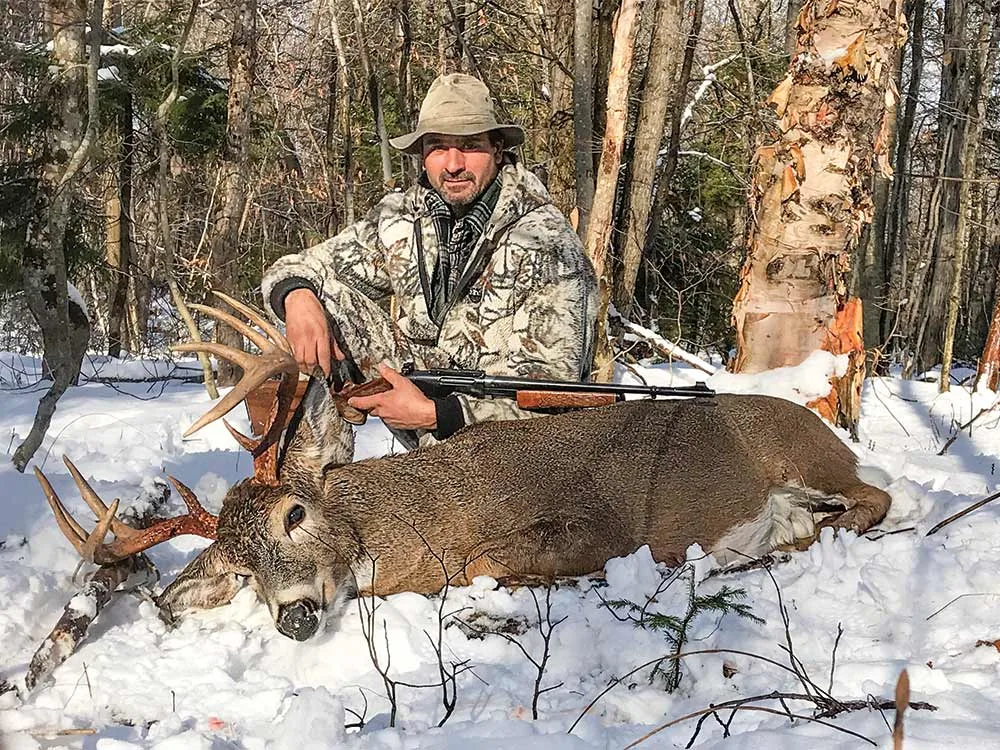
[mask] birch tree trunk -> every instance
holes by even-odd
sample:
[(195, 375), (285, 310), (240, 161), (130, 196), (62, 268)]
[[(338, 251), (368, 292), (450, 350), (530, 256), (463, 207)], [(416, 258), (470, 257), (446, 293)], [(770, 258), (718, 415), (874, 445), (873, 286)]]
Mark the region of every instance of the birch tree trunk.
[(594, 267), (599, 283), (599, 302), (596, 325), (594, 379), (600, 382), (609, 382), (612, 374), (613, 362), (606, 332), (608, 311), (610, 303), (612, 266), (608, 257), (612, 242), (615, 197), (627, 122), (630, 79), (638, 20), (639, 0), (623, 0), (617, 20), (608, 84), (606, 125), (594, 196), (593, 209), (587, 229), (585, 247)]
[(904, 20), (896, 3), (864, 0), (849, 6), (807, 0), (799, 16), (797, 50), (788, 74), (767, 100), (778, 116), (777, 139), (757, 149), (750, 193), (752, 226), (733, 310), (738, 345), (733, 370), (750, 373), (801, 362), (816, 348), (850, 356), (848, 370), (819, 408), (826, 417), (851, 428), (856, 423), (864, 365), (860, 301), (848, 296), (849, 268), (861, 232), (872, 220), (871, 183), (876, 163), (883, 174), (891, 173), (888, 126), (897, 97), (893, 84), (893, 62), (896, 46), (903, 41)]
[(634, 301), (636, 280), (645, 245), (654, 193), (658, 154), (663, 140), (666, 118), (684, 39), (681, 32), (682, 4), (679, 0), (657, 0), (647, 75), (642, 88), (642, 99), (636, 129), (627, 202), (626, 231), (620, 255), (622, 266), (615, 286), (614, 303), (620, 313), (628, 318)]
[(78, 351), (74, 329), (81, 323), (70, 315), (64, 245), (79, 173), (88, 160), (98, 117), (97, 80), (103, 1), (96, 0), (90, 20), (91, 54), (89, 60), (85, 55), (84, 34), (88, 19), (86, 0), (47, 0), (42, 8), (48, 34), (52, 40), (52, 59), (44, 92), (50, 116), (45, 137), (45, 148), (33, 215), (22, 257), (22, 281), (27, 304), (42, 333), (44, 363), (53, 380), (51, 387), (40, 400), (30, 433), (16, 450), (12, 460), (18, 471), (23, 471), (41, 444), (62, 395), (78, 376), (84, 351)]

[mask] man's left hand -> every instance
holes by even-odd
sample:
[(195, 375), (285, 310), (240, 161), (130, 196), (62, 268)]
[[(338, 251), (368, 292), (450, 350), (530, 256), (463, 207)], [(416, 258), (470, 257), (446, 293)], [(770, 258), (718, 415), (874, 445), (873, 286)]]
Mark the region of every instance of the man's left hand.
[(365, 397), (355, 397), (348, 400), (349, 405), (378, 417), (389, 426), (398, 429), (421, 429), (432, 430), (436, 428), (436, 410), (434, 402), (427, 398), (420, 389), (400, 373), (385, 364), (379, 366), (380, 375), (392, 386), (391, 390)]

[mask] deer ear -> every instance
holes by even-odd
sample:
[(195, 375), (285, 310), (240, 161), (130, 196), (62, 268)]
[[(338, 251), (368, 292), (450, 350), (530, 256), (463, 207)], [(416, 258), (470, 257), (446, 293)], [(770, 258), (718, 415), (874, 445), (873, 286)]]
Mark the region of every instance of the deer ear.
[(234, 565), (228, 560), (223, 550), (215, 541), (187, 565), (184, 569), (156, 600), (156, 602), (164, 616), (171, 621), (183, 611), (191, 609), (205, 609), (217, 607), (229, 603), (243, 584)]
[(327, 466), (350, 463), (353, 459), (354, 447), (354, 434), (352, 426), (340, 416), (325, 380), (313, 377), (310, 382), (299, 406), (286, 431), (282, 453), (279, 460), (279, 476), (284, 480), (293, 481), (297, 478), (310, 478), (317, 482)]

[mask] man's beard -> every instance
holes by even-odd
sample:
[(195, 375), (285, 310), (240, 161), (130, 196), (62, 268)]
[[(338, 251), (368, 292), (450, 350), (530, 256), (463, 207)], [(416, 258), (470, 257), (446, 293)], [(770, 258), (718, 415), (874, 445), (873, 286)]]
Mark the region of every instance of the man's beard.
[[(438, 177), (439, 186), (434, 186), (438, 193), (449, 205), (456, 206), (467, 206), (473, 203), (478, 199), (482, 192), (481, 186), (476, 183), (475, 175), (470, 172), (463, 172), (456, 176), (452, 176), (447, 173), (442, 172)], [(467, 180), (473, 188), (472, 192), (456, 197), (450, 197), (447, 191), (446, 182), (447, 176), (454, 180)]]

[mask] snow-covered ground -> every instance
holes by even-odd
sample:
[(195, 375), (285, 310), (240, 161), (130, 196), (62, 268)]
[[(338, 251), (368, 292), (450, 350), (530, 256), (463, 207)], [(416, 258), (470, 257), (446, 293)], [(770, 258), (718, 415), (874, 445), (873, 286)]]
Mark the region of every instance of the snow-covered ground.
[[(907, 711), (905, 749), (1000, 747), (1000, 654), (992, 642), (1000, 637), (999, 501), (924, 538), (934, 524), (996, 489), (1000, 412), (985, 414), (940, 456), (935, 455), (956, 427), (995, 402), (995, 393), (938, 395), (934, 384), (880, 378), (866, 383), (859, 443), (851, 445), (865, 463), (884, 471), (894, 505), (881, 530), (863, 537), (827, 530), (809, 550), (784, 555), (769, 569), (708, 576), (713, 564), (691, 549), (691, 563), (670, 587), (646, 550), (608, 563), (606, 585), (587, 580), (552, 590), (547, 618), (545, 590), (496, 588), (487, 578), (440, 598), (401, 594), (376, 602), (374, 646), (397, 688), (394, 719), (385, 684), (369, 657), (367, 599), (351, 605), (338, 627), (302, 644), (278, 635), (268, 613), (247, 588), (229, 606), (187, 616), (173, 630), (162, 622), (150, 600), (121, 594), (104, 610), (81, 649), (30, 695), (23, 686), (28, 661), (78, 587), (72, 579), (78, 558), (58, 530), (33, 476), (0, 462), (0, 748), (72, 747), (101, 750), (199, 748), (625, 748), (668, 722), (678, 722), (638, 743), (638, 747), (685, 747), (698, 727), (698, 712), (714, 704), (771, 693), (827, 692), (839, 701), (891, 699), (901, 669), (909, 670), (913, 699), (938, 709)], [(105, 498), (121, 497), (126, 506), (169, 473), (191, 486), (210, 509), (217, 510), (228, 485), (249, 473), (250, 464), (218, 422), (185, 441), (180, 435), (208, 406), (200, 386), (169, 383), (85, 383), (65, 394), (36, 460), (80, 519), (88, 517), (60, 458), (68, 454)], [(822, 724), (781, 715), (815, 716), (812, 702), (769, 700), (748, 704), (772, 711), (721, 712), (703, 722), (693, 744), (702, 748), (854, 748), (891, 746), (892, 711), (863, 708), (839, 714)], [(638, 627), (604, 602), (628, 600), (647, 607), (647, 612), (682, 617), (688, 607), (691, 580), (699, 597), (738, 587), (757, 620), (703, 612), (691, 624), (679, 688), (670, 694), (644, 664), (672, 651), (663, 631)], [(0, 355), (0, 436), (9, 455), (28, 432), (42, 386), (31, 388), (33, 364), (15, 355)], [(802, 402), (819, 393), (834, 362), (819, 356), (797, 369), (750, 379), (718, 373), (709, 382), (721, 390), (780, 393)], [(185, 536), (149, 552), (168, 582), (206, 541)], [(374, 420), (359, 431), (359, 459), (391, 450), (389, 434)], [(443, 610), (443, 666), (458, 671), (451, 714), (444, 707), (435, 644)], [(641, 371), (652, 382), (686, 384), (696, 379), (694, 370), (662, 367)], [(102, 374), (131, 378), (134, 371), (164, 374), (164, 365), (104, 362)], [(537, 720), (531, 720), (538, 670), (550, 629), (548, 659), (537, 687)]]

